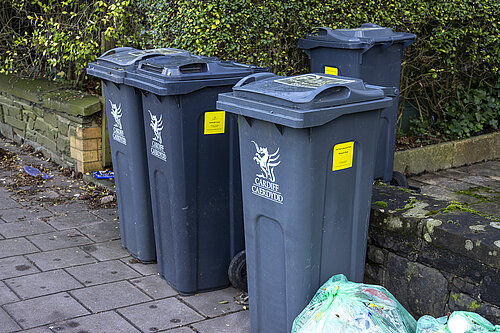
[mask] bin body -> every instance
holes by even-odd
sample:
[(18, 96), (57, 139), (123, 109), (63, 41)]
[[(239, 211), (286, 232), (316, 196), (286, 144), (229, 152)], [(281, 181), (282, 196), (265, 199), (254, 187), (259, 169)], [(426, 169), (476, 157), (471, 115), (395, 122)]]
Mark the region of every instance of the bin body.
[(180, 57), (176, 62), (162, 61), (158, 58), (140, 66), (137, 76), (131, 78), (131, 83), (142, 90), (143, 111), (156, 241), (159, 273), (174, 289), (185, 295), (222, 288), (229, 286), (228, 269), (231, 259), (244, 248), (244, 242), (237, 120), (235, 116), (216, 110), (217, 93), (230, 91), (233, 85), (241, 78), (254, 72), (257, 68), (224, 63), (228, 66), (219, 66), (219, 61), (203, 57)]
[(123, 83), (128, 71), (135, 70), (140, 60), (150, 57), (168, 54), (188, 54), (187, 51), (172, 49), (138, 50), (131, 48), (118, 48), (107, 52), (94, 63), (90, 63), (86, 73), (102, 79), (108, 127), (116, 190), (120, 228), (122, 246), (130, 252), (132, 256), (143, 262), (151, 262), (156, 259), (149, 182), (142, 110), (141, 93)]
[[(301, 110), (278, 99), (269, 99), (264, 89), (278, 89), (272, 77), (234, 88), (233, 94), (221, 94), (217, 105), (219, 109), (239, 114), (240, 151), (242, 171), (242, 187), (250, 312), (252, 332), (290, 332), (294, 319), (308, 303), (319, 287), (334, 274), (343, 273), (351, 280), (362, 281), (364, 267), (377, 133), (380, 110), (392, 102), (378, 88), (367, 93), (378, 93), (348, 107), (341, 105), (328, 108), (311, 105)], [(335, 83), (321, 94), (312, 89), (313, 101), (330, 98), (348, 103), (350, 99), (335, 91), (339, 84), (362, 85), (360, 81), (340, 79), (345, 82)], [(253, 89), (264, 94), (252, 96), (247, 92)], [(287, 101), (301, 100), (292, 96)], [(238, 89), (248, 89), (244, 95)], [(295, 117), (301, 111), (303, 115)]]
[[(370, 84), (400, 88), (401, 63), (404, 49), (416, 40), (415, 34), (393, 32), (391, 28), (385, 28), (372, 24), (364, 24), (360, 27), (353, 29), (342, 29), (332, 30), (328, 28), (319, 28), (306, 35), (306, 39), (299, 40), (298, 46), (310, 57), (311, 73), (324, 73), (359, 78)], [(392, 178), (398, 108), (398, 101), (396, 97), (393, 105), (381, 112), (376, 164), (375, 169), (375, 178), (379, 178), (388, 183)]]

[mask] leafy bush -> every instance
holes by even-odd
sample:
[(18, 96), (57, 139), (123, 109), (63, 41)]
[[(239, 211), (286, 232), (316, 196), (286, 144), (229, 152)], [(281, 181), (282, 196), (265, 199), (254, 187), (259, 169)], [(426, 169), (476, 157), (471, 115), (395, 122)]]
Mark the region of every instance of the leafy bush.
[(141, 6), (146, 14), (146, 29), (149, 35), (143, 46), (173, 46), (186, 49), (196, 53), (272, 67), (276, 73), (289, 75), (308, 72), (308, 62), (306, 56), (296, 48), (297, 40), (313, 27), (350, 28), (369, 22), (392, 28), (396, 31), (412, 32), (418, 35), (417, 42), (406, 50), (402, 71), (401, 93), (400, 100), (409, 102), (419, 110), (420, 116), (416, 131), (421, 132), (430, 124), (446, 133), (450, 138), (468, 136), (489, 129), (498, 129), (499, 112), (497, 91), (500, 53), (498, 17), (500, 1), (476, 0), (447, 0), (438, 2), (430, 0), (327, 0), (279, 1), (222, 0), (217, 2), (198, 0), (141, 0)]
[(62, 78), (77, 83), (84, 79), (87, 63), (95, 59), (101, 52), (101, 35), (108, 40), (116, 40), (117, 44), (135, 44), (137, 32), (139, 28), (137, 24), (138, 13), (135, 8), (133, 0), (120, 0), (104, 1), (86, 0), (82, 1), (74, 0), (0, 0), (0, 25), (3, 27), (0, 34), (0, 72), (15, 72), (32, 77)]

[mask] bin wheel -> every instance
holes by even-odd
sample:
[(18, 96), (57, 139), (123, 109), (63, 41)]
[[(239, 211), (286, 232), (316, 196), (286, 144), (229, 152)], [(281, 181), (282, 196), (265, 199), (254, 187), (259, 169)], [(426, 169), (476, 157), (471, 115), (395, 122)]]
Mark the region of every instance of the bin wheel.
[(247, 292), (248, 290), (247, 281), (246, 258), (246, 254), (245, 249), (236, 255), (231, 261), (228, 270), (229, 281), (236, 289)]
[(399, 186), (401, 187), (408, 188), (409, 186), (407, 178), (401, 173), (397, 171), (393, 171), (393, 177), (390, 183), (391, 183), (391, 185)]

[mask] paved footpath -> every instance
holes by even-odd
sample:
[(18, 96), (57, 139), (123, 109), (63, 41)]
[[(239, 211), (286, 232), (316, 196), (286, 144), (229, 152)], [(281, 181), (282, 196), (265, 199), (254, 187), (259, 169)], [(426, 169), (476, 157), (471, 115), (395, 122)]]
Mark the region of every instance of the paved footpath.
[[(0, 139), (0, 333), (15, 332), (45, 333), (49, 332), (78, 333), (160, 332), (183, 333), (245, 333), (249, 332), (249, 311), (235, 301), (238, 291), (232, 288), (188, 297), (179, 296), (157, 273), (155, 264), (144, 265), (136, 261), (121, 247), (118, 216), (113, 202), (102, 205), (100, 199), (111, 194), (89, 183), (71, 177), (71, 172), (62, 171), (30, 151)], [(461, 201), (470, 198), (456, 191), (476, 186), (489, 186), (500, 181), (500, 160), (413, 177), (409, 182), (421, 188), (422, 192), (439, 199)], [(45, 181), (26, 175), (21, 165), (30, 165), (52, 174), (53, 178)], [(480, 209), (499, 217), (498, 202), (481, 203)]]
[[(233, 288), (187, 297), (180, 296), (163, 280), (158, 276), (155, 264), (142, 264), (136, 261), (121, 247), (118, 216), (115, 208), (103, 208), (99, 199), (106, 194), (99, 191), (92, 185), (76, 179), (28, 151), (0, 138), (0, 333), (15, 332), (43, 333), (50, 332), (77, 333), (108, 333), (161, 332), (180, 333), (207, 332), (228, 333), (249, 332), (249, 312), (233, 298), (240, 293)], [(55, 176), (48, 180), (35, 179), (23, 172), (22, 165), (32, 165)], [(16, 156), (6, 155), (5, 150), (15, 152)]]

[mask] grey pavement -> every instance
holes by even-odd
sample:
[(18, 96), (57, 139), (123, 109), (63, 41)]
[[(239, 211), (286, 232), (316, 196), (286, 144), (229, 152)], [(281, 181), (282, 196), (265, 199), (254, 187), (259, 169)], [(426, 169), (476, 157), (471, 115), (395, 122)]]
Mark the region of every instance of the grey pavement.
[[(28, 192), (14, 191), (12, 178), (23, 174), (21, 170), (0, 164), (0, 333), (21, 332), (36, 333), (59, 332), (90, 333), (115, 332), (226, 333), (249, 333), (249, 310), (235, 301), (238, 291), (231, 288), (189, 296), (181, 296), (157, 275), (156, 264), (143, 264), (134, 259), (121, 246), (117, 208), (91, 208), (88, 201), (78, 199), (79, 195), (84, 193), (85, 181), (65, 177), (55, 166), (51, 167), (54, 178), (34, 187), (36, 191), (31, 193), (29, 184), (22, 187)], [(500, 161), (496, 160), (465, 167), (411, 177), (410, 184), (421, 188), (422, 193), (444, 200), (452, 200), (469, 203), (487, 214), (499, 215)], [(19, 148), (0, 138), (0, 148), (18, 152)], [(34, 159), (20, 151), (20, 162)]]
[(131, 333), (138, 332), (201, 333), (216, 332), (249, 333), (249, 321), (248, 310), (234, 301), (239, 292), (232, 288), (185, 297), (180, 295), (158, 276), (156, 264), (142, 264), (135, 259), (121, 246), (117, 208), (90, 208), (88, 200), (80, 200), (76, 194), (83, 194), (86, 183), (81, 180), (66, 177), (55, 167), (39, 159), (37, 164), (49, 165), (55, 178), (36, 185), (23, 184), (16, 188), (13, 179), (22, 175), (19, 165), (31, 163), (39, 158), (27, 154), (4, 139), (0, 139), (0, 148), (18, 153), (20, 158), (16, 169), (0, 164), (0, 333), (20, 332), (35, 333), (63, 332), (70, 333)]

